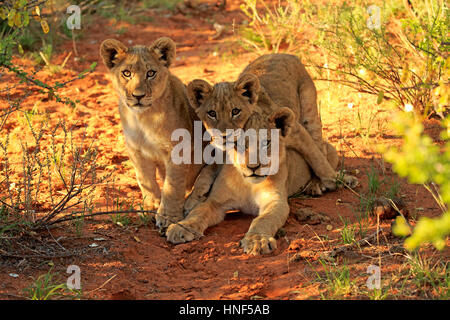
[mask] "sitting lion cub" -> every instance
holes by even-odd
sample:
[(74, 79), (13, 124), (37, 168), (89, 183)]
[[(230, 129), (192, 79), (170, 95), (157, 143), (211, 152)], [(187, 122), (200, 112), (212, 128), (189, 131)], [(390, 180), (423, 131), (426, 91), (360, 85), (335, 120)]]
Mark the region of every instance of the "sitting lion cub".
[[(196, 164), (184, 164), (176, 165), (171, 160), (171, 150), (177, 142), (171, 140), (171, 134), (176, 129), (185, 128), (192, 134), (194, 121), (198, 119), (190, 106), (187, 98), (185, 85), (176, 77), (172, 75), (168, 69), (175, 56), (175, 44), (170, 38), (159, 38), (149, 46), (139, 46), (127, 47), (118, 40), (110, 39), (104, 41), (101, 45), (100, 54), (106, 66), (112, 74), (114, 86), (119, 97), (119, 110), (129, 156), (135, 168), (138, 183), (142, 192), (146, 206), (153, 208), (158, 207), (156, 218), (156, 225), (160, 228), (165, 228), (168, 224), (181, 220), (183, 216), (183, 207), (186, 191), (191, 189), (202, 165)], [(163, 181), (162, 194), (156, 179), (156, 170)]]
[[(257, 133), (261, 129), (279, 129), (278, 152), (271, 150), (274, 144), (269, 135), (264, 139), (260, 134), (258, 143), (249, 143), (250, 139), (245, 144), (245, 151), (232, 152), (233, 156), (233, 164), (225, 164), (213, 184), (208, 198), (193, 209), (185, 219), (175, 224), (170, 225), (166, 232), (167, 240), (175, 244), (190, 241), (201, 236), (208, 227), (218, 224), (223, 220), (226, 212), (232, 210), (239, 210), (245, 213), (256, 215), (246, 235), (241, 241), (241, 245), (246, 253), (255, 255), (269, 253), (276, 249), (277, 245), (274, 236), (277, 230), (284, 225), (289, 213), (288, 197), (307, 185), (312, 176), (308, 165), (301, 155), (295, 150), (287, 149), (288, 140), (295, 140), (300, 138), (298, 129), (301, 125), (297, 123), (293, 112), (288, 108), (279, 108), (268, 117), (260, 113), (254, 113), (246, 120), (243, 130), (255, 129)], [(262, 161), (249, 161), (252, 154), (259, 154), (264, 149), (271, 158), (265, 165)], [(328, 161), (337, 166), (338, 156), (336, 151), (330, 144), (324, 144), (328, 151)], [(278, 160), (278, 171), (270, 171), (274, 160), (276, 155)]]
[[(218, 129), (222, 135), (224, 144), (228, 139), (226, 129), (242, 129), (251, 115), (256, 112), (267, 116), (280, 107), (288, 107), (293, 111), (296, 120), (301, 126), (296, 129), (298, 133), (292, 142), (320, 180), (314, 179), (306, 192), (315, 195), (320, 195), (322, 191), (335, 189), (337, 176), (335, 169), (327, 160), (327, 145), (322, 138), (322, 126), (316, 102), (316, 89), (314, 84), (300, 60), (293, 55), (281, 54), (269, 54), (260, 57), (248, 65), (241, 74), (236, 82), (224, 82), (216, 84), (213, 88), (205, 80), (194, 80), (188, 84), (188, 97), (198, 116), (202, 121), (207, 130)], [(354, 185), (357, 180), (347, 177), (347, 181)], [(289, 142), (287, 147), (294, 147)]]

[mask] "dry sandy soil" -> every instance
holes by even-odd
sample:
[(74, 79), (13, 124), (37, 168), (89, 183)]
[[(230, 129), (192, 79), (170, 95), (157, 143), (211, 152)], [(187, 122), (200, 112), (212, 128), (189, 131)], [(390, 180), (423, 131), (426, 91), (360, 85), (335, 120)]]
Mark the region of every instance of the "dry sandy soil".
[[(33, 279), (52, 268), (64, 279), (68, 265), (77, 265), (81, 268), (82, 298), (95, 299), (313, 299), (331, 296), (330, 287), (318, 280), (317, 274), (325, 276), (324, 268), (319, 259), (324, 252), (342, 246), (340, 233), (344, 224), (341, 217), (357, 227), (357, 213), (360, 202), (358, 195), (367, 192), (367, 173), (373, 168), (384, 178), (397, 180), (400, 184), (399, 193), (411, 215), (437, 216), (440, 212), (431, 195), (421, 186), (410, 185), (393, 175), (390, 165), (383, 162), (375, 146), (380, 143), (399, 144), (400, 140), (387, 127), (389, 113), (381, 109), (376, 112), (376, 123), (383, 131), (377, 130), (366, 139), (362, 139), (358, 132), (355, 120), (358, 111), (367, 116), (369, 108), (378, 109), (373, 98), (359, 95), (337, 85), (317, 81), (321, 105), (324, 134), (345, 158), (344, 167), (346, 171), (358, 177), (362, 184), (354, 191), (343, 189), (315, 198), (290, 198), (291, 214), (278, 241), (278, 249), (271, 255), (252, 257), (244, 254), (237, 244), (248, 228), (252, 218), (239, 213), (230, 213), (223, 223), (207, 230), (204, 237), (188, 244), (172, 245), (159, 235), (152, 224), (139, 226), (137, 216), (132, 216), (133, 223), (123, 227), (113, 224), (109, 216), (98, 217), (85, 224), (82, 235), (77, 235), (70, 224), (29, 236), (37, 249), (42, 241), (57, 245), (81, 254), (60, 258), (0, 257), (0, 296), (3, 300), (24, 297), (22, 290), (31, 284)], [(51, 82), (69, 79), (95, 62), (99, 62), (97, 69), (83, 80), (74, 81), (61, 91), (62, 95), (75, 97), (81, 101), (74, 110), (66, 106), (47, 101), (44, 96), (36, 92), (23, 103), (23, 109), (31, 109), (38, 101), (37, 110), (50, 112), (51, 124), (63, 118), (69, 123), (76, 123), (74, 134), (80, 134), (85, 131), (99, 149), (100, 172), (106, 173), (113, 169), (114, 184), (98, 187), (95, 194), (98, 201), (98, 210), (111, 209), (112, 200), (117, 198), (124, 202), (141, 197), (125, 148), (115, 94), (105, 69), (99, 58), (98, 52), (101, 41), (107, 38), (116, 38), (128, 44), (149, 44), (159, 36), (170, 36), (177, 44), (177, 59), (171, 71), (186, 83), (195, 78), (204, 78), (212, 83), (227, 80), (234, 80), (240, 72), (257, 55), (245, 51), (239, 45), (233, 27), (246, 19), (239, 9), (239, 1), (229, 1), (225, 11), (213, 9), (205, 13), (191, 12), (187, 15), (165, 11), (161, 12), (152, 10), (144, 13), (153, 20), (132, 24), (99, 18), (83, 27), (81, 39), (77, 41), (78, 58), (71, 56), (64, 71), (54, 75), (41, 70), (37, 75)], [(378, 225), (383, 231), (378, 238), (339, 254), (327, 267), (338, 269), (345, 265), (349, 267), (350, 280), (355, 282), (355, 289), (339, 297), (364, 300), (369, 294), (366, 284), (368, 265), (381, 263), (381, 280), (389, 298), (433, 298), (433, 290), (428, 286), (419, 289), (407, 283), (406, 288), (401, 289), (402, 280), (409, 278), (401, 245), (402, 241), (391, 234), (391, 220), (382, 220)], [(297, 219), (295, 213), (300, 208), (307, 208), (330, 217), (328, 222), (306, 223)], [(69, 40), (59, 47), (53, 63), (61, 63), (73, 46)], [(18, 124), (18, 117), (13, 116), (4, 129), (20, 138), (23, 130)], [(429, 247), (421, 252), (425, 256), (448, 262), (448, 251), (438, 252)], [(434, 119), (426, 123), (427, 131), (438, 141), (439, 123)], [(225, 34), (215, 40), (212, 21), (226, 26)], [(372, 217), (366, 235), (373, 234), (377, 228), (377, 220)], [(20, 166), (19, 146), (12, 146), (16, 159), (15, 165)], [(0, 89), (5, 89), (11, 75), (3, 74)], [(20, 87), (7, 92), (12, 96), (20, 94)], [(21, 59), (20, 64), (31, 66), (31, 61)], [(125, 33), (115, 31), (125, 27)], [(94, 241), (98, 247), (89, 247)], [(7, 94), (1, 91), (2, 100)]]

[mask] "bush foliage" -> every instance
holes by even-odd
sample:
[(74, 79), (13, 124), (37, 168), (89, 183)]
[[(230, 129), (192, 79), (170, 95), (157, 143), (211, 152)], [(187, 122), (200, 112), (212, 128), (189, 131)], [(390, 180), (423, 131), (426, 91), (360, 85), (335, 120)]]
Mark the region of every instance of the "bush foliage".
[[(428, 115), (435, 114), (444, 117), (449, 107), (437, 103), (444, 93), (441, 84), (443, 84), (446, 91), (450, 90), (448, 77), (443, 71), (449, 63), (448, 58), (450, 43), (448, 38), (450, 21), (447, 2), (441, 0), (419, 1), (410, 1), (406, 8), (401, 2), (391, 1), (376, 2), (363, 0), (339, 3), (312, 4), (308, 1), (288, 0), (271, 9), (263, 0), (245, 0), (241, 8), (250, 19), (249, 26), (242, 31), (243, 42), (247, 48), (270, 52), (287, 51), (293, 48), (315, 66), (320, 77), (324, 69), (333, 73), (332, 81), (339, 82), (361, 92), (377, 95), (379, 103), (384, 100), (392, 100), (401, 110), (406, 105), (411, 105), (417, 113)], [(310, 47), (318, 47), (326, 58), (326, 63), (319, 57), (310, 57), (304, 53), (309, 51), (304, 45), (300, 50), (297, 44), (301, 40), (308, 40)], [(303, 26), (308, 23), (315, 27), (316, 35), (310, 39), (303, 39)]]
[[(443, 213), (441, 217), (433, 219), (426, 217), (420, 218), (410, 237), (406, 239), (405, 246), (411, 250), (418, 248), (422, 244), (428, 242), (433, 244), (438, 249), (444, 249), (446, 237), (450, 234), (450, 139), (450, 115), (443, 122), (444, 127), (441, 135), (445, 143), (442, 153), (440, 146), (434, 144), (432, 138), (423, 133), (423, 126), (419, 120), (408, 114), (402, 113), (394, 122), (397, 132), (404, 137), (404, 144), (397, 148), (392, 148), (385, 152), (385, 159), (393, 164), (393, 168), (400, 176), (408, 178), (409, 182), (416, 184), (422, 184), (430, 191), (437, 202)], [(395, 233), (405, 236), (411, 234), (411, 228), (403, 217), (399, 216), (394, 231)]]
[[(81, 142), (74, 143), (71, 127), (62, 120), (51, 128), (48, 113), (36, 110), (24, 110), (22, 106), (25, 99), (31, 95), (36, 88), (47, 97), (49, 101), (53, 101), (75, 107), (77, 102), (68, 97), (61, 96), (58, 91), (74, 80), (83, 78), (95, 68), (95, 63), (87, 70), (65, 82), (46, 83), (36, 76), (38, 70), (29, 72), (15, 63), (12, 56), (24, 50), (20, 44), (21, 36), (27, 33), (31, 27), (30, 16), (38, 21), (43, 34), (49, 33), (49, 26), (41, 12), (46, 9), (46, 1), (20, 0), (3, 2), (0, 12), (1, 31), (0, 36), (0, 71), (6, 72), (10, 77), (6, 88), (1, 91), (5, 93), (0, 111), (0, 158), (1, 162), (0, 183), (0, 233), (18, 230), (24, 227), (35, 229), (47, 226), (59, 220), (58, 215), (71, 208), (80, 206), (88, 207), (92, 205), (90, 196), (95, 186), (106, 179), (97, 176), (97, 150), (86, 142), (86, 136), (81, 136)], [(23, 140), (10, 134), (5, 128), (13, 112), (23, 127), (23, 134), (27, 135), (27, 139)], [(22, 161), (18, 166), (12, 166), (13, 147), (18, 148)], [(20, 86), (20, 94), (11, 97), (10, 90)], [(49, 204), (42, 203), (49, 198)], [(38, 209), (42, 215), (37, 215)], [(43, 138), (50, 137), (50, 141)], [(57, 189), (61, 187), (63, 191)]]

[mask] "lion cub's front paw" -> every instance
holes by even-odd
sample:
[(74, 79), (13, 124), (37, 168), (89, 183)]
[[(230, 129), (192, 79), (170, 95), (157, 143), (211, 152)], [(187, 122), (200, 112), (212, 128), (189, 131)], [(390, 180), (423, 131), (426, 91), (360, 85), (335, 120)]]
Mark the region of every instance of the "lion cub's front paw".
[(311, 196), (321, 196), (326, 189), (326, 188), (324, 185), (318, 178), (314, 177), (312, 179), (304, 190), (304, 193)]
[(339, 176), (335, 179), (333, 180), (329, 179), (325, 179), (320, 181), (320, 186), (322, 190), (323, 191), (327, 190), (328, 191), (333, 191), (337, 189), (343, 185), (353, 188), (357, 186), (358, 184), (358, 179), (355, 177), (350, 175), (344, 174), (343, 176)]
[(277, 244), (275, 239), (271, 236), (259, 234), (247, 234), (240, 242), (240, 246), (243, 248), (245, 253), (253, 255), (268, 254), (272, 252), (277, 248)]
[(337, 184), (337, 180), (336, 178), (334, 179), (321, 179), (319, 184), (322, 191), (333, 191), (337, 190), (338, 186)]
[(161, 230), (165, 230), (168, 226), (172, 224), (182, 220), (184, 217), (182, 211), (180, 214), (176, 215), (171, 215), (164, 212), (164, 210), (160, 210), (162, 211), (157, 213), (155, 218), (156, 222), (156, 227)]
[(176, 244), (188, 242), (194, 240), (196, 237), (196, 232), (192, 229), (191, 229), (187, 226), (185, 226), (181, 223), (174, 223), (176, 224), (171, 224), (168, 228), (166, 232), (166, 236), (168, 241), (174, 244)]

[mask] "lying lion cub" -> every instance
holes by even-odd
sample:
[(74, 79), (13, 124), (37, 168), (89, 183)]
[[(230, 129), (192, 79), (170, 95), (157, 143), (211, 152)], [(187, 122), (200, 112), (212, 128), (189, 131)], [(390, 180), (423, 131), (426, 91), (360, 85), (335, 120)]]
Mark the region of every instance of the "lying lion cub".
[[(172, 75), (168, 69), (175, 56), (175, 44), (170, 38), (159, 38), (149, 46), (139, 46), (127, 47), (118, 40), (110, 39), (106, 40), (101, 44), (100, 53), (106, 66), (112, 74), (114, 86), (119, 97), (119, 110), (129, 156), (135, 168), (137, 179), (147, 207), (154, 208), (159, 207), (156, 219), (156, 225), (161, 228), (165, 228), (168, 224), (181, 220), (183, 216), (183, 207), (186, 191), (191, 189), (202, 165), (196, 164), (184, 164), (176, 165), (171, 160), (171, 150), (177, 142), (171, 141), (171, 134), (176, 129), (184, 128), (192, 133), (194, 120), (199, 120), (190, 106), (187, 98), (185, 85), (176, 77)], [(156, 170), (163, 181), (162, 194), (156, 179)], [(202, 177), (213, 179), (213, 175), (206, 174)]]
[[(293, 143), (310, 166), (315, 174), (321, 181), (314, 179), (310, 185), (305, 191), (310, 194), (321, 195), (323, 190), (335, 190), (337, 174), (334, 167), (327, 161), (327, 145), (322, 138), (322, 126), (316, 102), (316, 88), (305, 68), (298, 58), (292, 55), (282, 54), (269, 54), (260, 57), (248, 65), (241, 74), (236, 82), (224, 82), (216, 84), (213, 88), (205, 80), (194, 80), (188, 84), (188, 97), (198, 116), (203, 122), (207, 130), (216, 129), (220, 131), (224, 139), (218, 139), (227, 142), (227, 129), (238, 129), (243, 128), (250, 116), (256, 112), (266, 116), (281, 107), (288, 107), (293, 111), (296, 120), (301, 126), (296, 129), (298, 133)], [(355, 184), (357, 179), (346, 177), (348, 183)], [(294, 146), (289, 143), (288, 147)]]
[[(291, 139), (300, 139), (298, 127), (302, 127), (296, 121), (294, 113), (288, 108), (279, 108), (268, 117), (260, 113), (253, 113), (244, 125), (244, 129), (280, 129), (278, 156), (279, 161), (278, 172), (272, 175), (267, 175), (266, 169), (271, 166), (271, 163), (264, 164), (258, 161), (252, 165), (249, 160), (249, 155), (253, 153), (260, 153), (264, 147), (270, 155), (272, 148), (269, 138), (256, 144), (245, 144), (246, 149), (243, 153), (245, 161), (238, 162), (239, 152), (235, 152), (233, 158), (233, 164), (225, 164), (214, 182), (209, 195), (205, 202), (198, 204), (188, 215), (185, 219), (176, 224), (170, 225), (166, 232), (167, 240), (175, 244), (190, 241), (202, 235), (207, 228), (221, 222), (224, 218), (226, 212), (230, 210), (239, 210), (245, 213), (256, 215), (246, 235), (241, 241), (241, 245), (246, 253), (256, 255), (269, 253), (276, 249), (277, 245), (274, 236), (277, 230), (284, 225), (289, 213), (288, 197), (302, 188), (310, 181), (312, 176), (308, 164), (298, 152), (287, 148), (287, 141)], [(338, 156), (336, 151), (330, 144), (324, 144), (328, 151), (328, 161), (337, 166)]]

